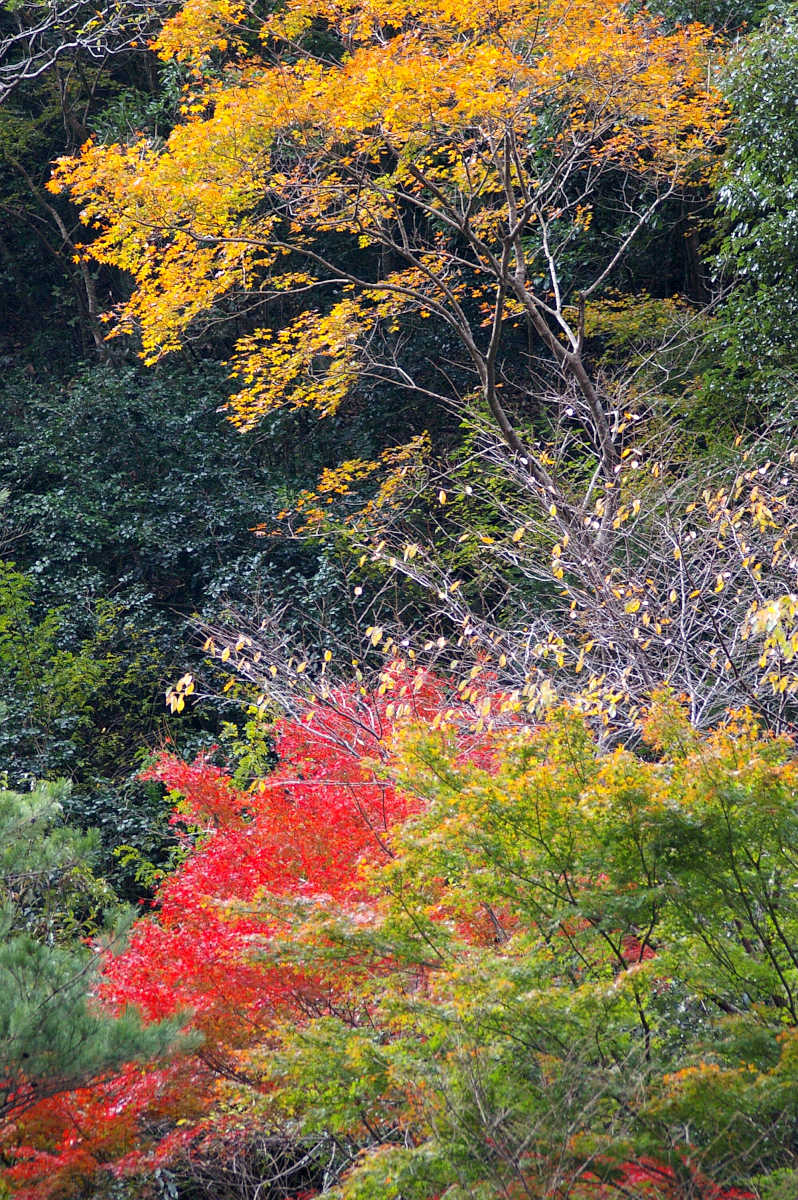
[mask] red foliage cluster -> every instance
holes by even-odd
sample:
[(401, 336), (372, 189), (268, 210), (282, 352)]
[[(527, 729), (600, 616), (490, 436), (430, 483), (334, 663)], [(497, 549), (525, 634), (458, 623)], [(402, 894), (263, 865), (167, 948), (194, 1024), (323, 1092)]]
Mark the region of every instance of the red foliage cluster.
[[(313, 986), (307, 974), (270, 967), (265, 960), (270, 937), (286, 929), (277, 915), (265, 915), (264, 897), (344, 905), (363, 901), (358, 864), (387, 855), (384, 837), (391, 825), (408, 815), (408, 799), (374, 772), (392, 725), (385, 712), (390, 697), (338, 692), (323, 708), (309, 709), (305, 722), (283, 722), (277, 729), (276, 743), (281, 765), (253, 791), (238, 792), (224, 773), (201, 757), (190, 765), (166, 753), (147, 774), (184, 796), (175, 820), (200, 825), (204, 837), (180, 868), (160, 886), (154, 916), (136, 923), (127, 952), (107, 962), (103, 999), (114, 1008), (135, 1003), (151, 1020), (188, 1010), (206, 1038), (248, 1036), (253, 1026), (263, 1026), (295, 999), (297, 988)], [(440, 706), (440, 686), (431, 680), (414, 696), (418, 717), (431, 716)]]
[(15, 1161), (3, 1174), (20, 1200), (48, 1200), (80, 1190), (80, 1185), (108, 1163), (122, 1163), (136, 1154), (141, 1135), (139, 1115), (146, 1110), (149, 1120), (156, 1121), (173, 1111), (178, 1094), (187, 1110), (191, 1108), (192, 1090), (187, 1064), (159, 1066), (131, 1064), (113, 1078), (95, 1082), (91, 1086), (54, 1096), (29, 1111), (22, 1122), (6, 1131), (3, 1149)]
[[(189, 763), (165, 753), (146, 774), (181, 794), (172, 821), (187, 828), (187, 841), (200, 836), (184, 863), (160, 885), (152, 914), (135, 923), (127, 950), (106, 962), (100, 997), (111, 1010), (136, 1005), (151, 1021), (185, 1012), (188, 1026), (203, 1034), (200, 1054), (152, 1069), (131, 1065), (115, 1079), (41, 1103), (6, 1135), (6, 1150), (16, 1163), (6, 1174), (24, 1200), (45, 1200), (69, 1192), (73, 1181), (105, 1166), (123, 1172), (150, 1166), (196, 1135), (201, 1116), (214, 1099), (214, 1080), (239, 1048), (262, 1036), (274, 1019), (291, 1015), (296, 1021), (322, 1006), (331, 984), (306, 964), (302, 969), (269, 963), (269, 945), (276, 934), (287, 937), (286, 921), (264, 901), (356, 905), (366, 901), (358, 865), (387, 856), (385, 833), (408, 814), (408, 798), (377, 775), (393, 727), (390, 691), (366, 695), (355, 687), (333, 694), (323, 706), (309, 707), (303, 721), (282, 721), (275, 732), (279, 766), (253, 790), (238, 791), (227, 774), (202, 756)], [(431, 678), (421, 678), (410, 699), (416, 719), (430, 721), (442, 706), (442, 684)], [(146, 1111), (149, 1139), (140, 1119)], [(173, 1129), (178, 1112), (183, 1124)]]
[(678, 1173), (674, 1168), (649, 1159), (643, 1159), (622, 1168), (624, 1194), (639, 1200), (682, 1200), (687, 1195), (694, 1195), (702, 1200), (757, 1200), (752, 1192), (732, 1187), (719, 1187), (699, 1172), (693, 1169), (689, 1163), (683, 1163)]

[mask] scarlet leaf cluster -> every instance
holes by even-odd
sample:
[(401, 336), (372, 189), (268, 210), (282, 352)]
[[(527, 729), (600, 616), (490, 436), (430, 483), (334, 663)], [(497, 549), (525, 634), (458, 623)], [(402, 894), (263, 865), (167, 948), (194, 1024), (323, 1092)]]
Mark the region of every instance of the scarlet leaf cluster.
[[(353, 687), (331, 694), (322, 708), (307, 708), (303, 721), (283, 721), (274, 732), (280, 766), (250, 791), (237, 790), (228, 775), (202, 755), (190, 763), (164, 752), (145, 777), (159, 781), (177, 796), (172, 822), (184, 831), (188, 857), (160, 886), (152, 915), (135, 923), (126, 952), (107, 958), (101, 990), (102, 1005), (119, 1013), (133, 1005), (151, 1021), (181, 1014), (203, 1040), (200, 1056), (145, 1071), (134, 1065), (117, 1077), (78, 1092), (63, 1094), (36, 1107), (26, 1122), (8, 1135), (16, 1163), (8, 1175), (24, 1196), (41, 1197), (69, 1192), (72, 1181), (108, 1164), (127, 1172), (172, 1156), (202, 1128), (201, 1117), (215, 1099), (220, 1072), (232, 1071), (258, 1087), (258, 1073), (235, 1065), (236, 1056), (261, 1040), (278, 1019), (307, 1020), (308, 1014), (324, 1011), (351, 991), (354, 980), (315, 962), (308, 942), (297, 964), (273, 959), (272, 946), (291, 942), (294, 925), (317, 906), (336, 905), (355, 914), (369, 895), (360, 868), (388, 859), (387, 831), (409, 814), (410, 799), (376, 772), (391, 735), (391, 694), (368, 695)], [(441, 707), (442, 686), (433, 679), (420, 679), (408, 708), (419, 720), (431, 720)], [(144, 1137), (139, 1119), (146, 1110), (149, 1120), (171, 1113), (172, 1132), (158, 1144)]]

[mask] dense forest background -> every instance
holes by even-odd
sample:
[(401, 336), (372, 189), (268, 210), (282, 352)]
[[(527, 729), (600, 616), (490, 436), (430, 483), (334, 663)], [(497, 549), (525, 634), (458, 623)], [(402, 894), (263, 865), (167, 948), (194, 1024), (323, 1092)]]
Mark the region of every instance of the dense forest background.
[[(93, 257), (91, 242), (128, 220), (96, 163), (49, 187), (57, 160), (143, 139), (157, 157), (172, 133), (248, 82), (245, 62), (345, 62), (333, 4), (278, 49), (257, 31), (275, 7), (188, 4), (185, 49), (157, 54), (151, 42), (180, 6), (13, 2), (0, 15), (0, 769), (4, 956), (0, 970), (16, 981), (0, 1001), (7, 1188), (38, 1200), (50, 1197), (756, 1197), (789, 1200), (798, 1190), (796, 1068), (786, 1063), (797, 1020), (790, 835), (795, 825), (792, 753), (778, 740), (796, 721), (796, 393), (798, 370), (798, 10), (791, 5), (665, 0), (652, 8), (658, 38), (679, 37), (692, 21), (715, 31), (697, 72), (719, 100), (668, 118), (653, 148), (602, 166), (611, 131), (568, 173), (551, 161), (557, 104), (540, 107), (534, 171), (551, 171), (548, 248), (531, 284), (548, 304), (525, 323), (509, 306), (500, 354), (499, 392), (490, 392), (492, 293), (481, 291), (481, 250), (447, 249), (467, 280), (447, 309), (475, 333), (477, 367), (460, 351), (457, 322), (421, 307), (382, 306), (352, 381), (337, 395), (347, 345), (333, 317), (361, 335), (364, 310), (347, 305), (346, 280), (364, 279), (364, 295), (400, 270), (401, 239), (368, 242), (320, 204), (296, 241), (322, 264), (323, 321), (302, 351), (305, 282), (214, 294), (189, 319), (164, 284), (149, 293), (141, 261), (118, 240)], [(500, 763), (505, 797), (523, 794), (530, 760), (547, 759), (550, 789), (606, 754), (634, 757), (640, 810), (654, 811), (658, 779), (689, 792), (689, 773), (677, 743), (722, 775), (747, 761), (771, 764), (770, 807), (744, 809), (747, 844), (760, 846), (754, 901), (701, 876), (703, 854), (734, 876), (744, 842), (725, 841), (715, 827), (700, 855), (684, 850), (700, 818), (651, 842), (614, 808), (601, 835), (587, 827), (569, 852), (558, 841), (539, 877), (576, 884), (618, 868), (618, 893), (576, 901), (566, 949), (548, 947), (575, 996), (575, 1016), (499, 950), (513, 938), (548, 940), (561, 917), (506, 886), (510, 843), (498, 827), (465, 848), (457, 821), (437, 858), (432, 843), (451, 815), (441, 795), (482, 796)], [(111, 979), (109, 1011), (137, 1005), (151, 1023), (91, 1015), (86, 938), (105, 939), (118, 955), (130, 907), (187, 905), (181, 938), (200, 957), (202, 888), (241, 912), (280, 894), (267, 918), (296, 938), (281, 965), (291, 1001), (260, 976), (254, 985), (230, 946), (226, 969), (247, 1027), (219, 1002), (224, 973), (203, 980), (194, 959), (169, 976), (174, 946), (147, 947), (144, 932), (130, 953), (150, 955), (175, 1003), (155, 1001), (155, 970)], [(331, 828), (327, 857), (307, 848), (294, 892), (267, 874), (245, 887), (232, 832), (257, 828), (269, 779), (313, 777), (329, 799), (308, 801), (317, 829)], [(639, 1033), (590, 1058), (588, 977), (617, 978), (636, 953), (643, 974), (661, 956), (646, 999), (628, 994)], [(393, 792), (397, 780), (430, 809), (400, 836), (380, 884), (361, 829), (328, 796), (365, 787), (370, 829), (377, 790), (386, 826), (418, 812)], [(567, 1055), (540, 1067), (535, 1103), (512, 1111), (530, 1081), (499, 1046), (511, 1026), (528, 1055), (541, 1039), (517, 997), (534, 991)], [(148, 210), (156, 255), (193, 220), (194, 244), (242, 239), (263, 215)], [(550, 745), (501, 751), (495, 694), (534, 724), (559, 700), (574, 705), (567, 719), (587, 722)], [(419, 669), (414, 714), (428, 727), (456, 718), (453, 744), (419, 748), (386, 706), (402, 646)], [(297, 933), (308, 878), (330, 904), (367, 906), (379, 894), (391, 897), (379, 932), (338, 927), (320, 907)], [(286, 361), (256, 345), (252, 383), (242, 347), (257, 343), (263, 324), (306, 358), (285, 402), (268, 391)], [(429, 256), (440, 253), (454, 205), (433, 190), (429, 222), (399, 214)], [(298, 999), (297, 973), (325, 946), (315, 978), (344, 978), (355, 1000)], [(189, 882), (194, 858), (222, 835), (231, 838), (225, 884)], [(716, 1091), (707, 1081), (642, 1100), (658, 1055), (660, 1078), (710, 1062)], [(304, 1047), (253, 1015), (267, 993), (281, 1022), (308, 1022)], [(667, 121), (681, 121), (679, 153), (653, 184), (650, 158), (670, 153)], [(393, 956), (402, 986), (393, 981), (388, 1018), (376, 1016), (385, 964)], [(434, 967), (418, 956), (458, 962), (436, 1011)], [(657, 718), (670, 732), (640, 732), (657, 686), (670, 683)], [(636, 1084), (620, 1100), (608, 1082), (613, 1055)], [(713, 968), (690, 982), (688, 943), (702, 946)], [(682, 896), (643, 913), (623, 899), (631, 894)], [(542, 852), (519, 815), (505, 817), (532, 858)], [(462, 1066), (491, 1045), (492, 1068), (480, 1082)], [(666, 885), (646, 855), (695, 873)], [(702, 897), (707, 926), (691, 926), (685, 895)], [(207, 281), (188, 267), (177, 288), (199, 294)], [(595, 479), (619, 479), (616, 502), (598, 498)], [(748, 971), (730, 947), (734, 928), (757, 967)], [(506, 989), (508, 1010), (497, 1016), (488, 1003), (492, 986)], [(386, 174), (403, 160), (389, 140), (378, 165)], [(575, 1133), (577, 1111), (598, 1113), (590, 1136)], [(479, 1013), (471, 1011), (460, 973), (471, 969)], [(435, 908), (454, 916), (438, 946)], [(437, 180), (439, 142), (420, 167)], [(730, 733), (705, 734), (745, 707)], [(247, 971), (277, 970), (264, 950)], [(602, 407), (593, 410), (583, 376), (596, 383)], [(130, 1062), (156, 1062), (137, 1084)], [(264, 837), (261, 862), (284, 850)]]

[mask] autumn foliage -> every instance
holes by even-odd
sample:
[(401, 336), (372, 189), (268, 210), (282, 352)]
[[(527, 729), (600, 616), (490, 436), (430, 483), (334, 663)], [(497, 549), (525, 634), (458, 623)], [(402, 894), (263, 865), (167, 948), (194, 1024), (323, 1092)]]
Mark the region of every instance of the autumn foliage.
[[(408, 815), (408, 798), (391, 784), (376, 779), (371, 761), (384, 755), (383, 739), (391, 728), (385, 713), (389, 698), (366, 704), (356, 693), (343, 692), (330, 699), (321, 714), (309, 709), (304, 722), (286, 722), (278, 730), (277, 745), (282, 765), (251, 792), (239, 793), (225, 774), (202, 758), (189, 765), (171, 755), (163, 755), (149, 774), (182, 796), (174, 820), (200, 832), (198, 847), (176, 874), (165, 881), (159, 892), (156, 918), (139, 923), (126, 954), (108, 965), (104, 996), (112, 1004), (137, 1003), (152, 1018), (190, 1009), (208, 1037), (218, 1030), (228, 1040), (235, 1025), (244, 1037), (272, 1022), (275, 1014), (324, 1003), (329, 982), (309, 972), (257, 961), (251, 950), (291, 928), (291, 905), (357, 905), (366, 895), (358, 870), (367, 863), (385, 860), (387, 830)], [(439, 689), (431, 683), (414, 695), (414, 708), (420, 719), (434, 715)], [(268, 894), (276, 906), (273, 919), (261, 912), (261, 900)]]
[[(629, 174), (653, 205), (705, 173), (723, 121), (723, 104), (708, 80), (709, 31), (696, 24), (667, 33), (655, 19), (614, 2), (503, 0), (493, 3), (292, 0), (251, 29), (242, 5), (191, 1), (166, 26), (157, 43), (162, 56), (193, 64), (197, 82), (184, 104), (184, 121), (161, 147), (140, 139), (126, 146), (91, 143), (56, 169), (52, 189), (69, 188), (97, 235), (86, 250), (97, 261), (131, 272), (136, 289), (115, 315), (115, 329), (139, 331), (144, 358), (152, 363), (179, 345), (194, 323), (224, 298), (319, 295), (319, 302), (279, 329), (262, 326), (240, 339), (232, 365), (241, 385), (230, 406), (234, 421), (245, 428), (276, 407), (309, 407), (327, 415), (340, 407), (368, 361), (366, 346), (377, 329), (390, 343), (406, 313), (437, 317), (476, 349), (463, 308), (472, 297), (493, 304), (498, 285), (498, 320), (530, 320), (543, 340), (557, 343), (547, 321), (569, 344), (571, 325), (547, 278), (563, 236), (551, 223), (566, 222), (569, 242), (589, 230), (598, 182), (608, 170)], [(231, 74), (221, 82), (209, 67), (212, 47), (232, 57)], [(376, 278), (365, 251), (382, 248), (391, 267)], [(352, 247), (348, 265), (329, 249), (332, 234)], [(526, 270), (515, 263), (518, 238), (525, 242)], [(536, 270), (544, 272), (543, 286), (532, 283)]]
[[(594, 708), (630, 710), (630, 730), (644, 697), (662, 678), (690, 696), (692, 717), (703, 725), (769, 691), (743, 630), (754, 608), (788, 593), (795, 465), (776, 444), (721, 472), (719, 479), (689, 478), (678, 396), (694, 385), (682, 350), (703, 326), (688, 297), (640, 293), (635, 255), (655, 257), (661, 235), (686, 246), (721, 147), (728, 114), (715, 84), (724, 51), (710, 30), (697, 23), (672, 27), (644, 9), (606, 0), (501, 0), (486, 5), (435, 0), (295, 0), (261, 15), (237, 3), (185, 3), (157, 40), (159, 54), (190, 72), (179, 121), (168, 137), (91, 142), (56, 167), (50, 187), (70, 193), (90, 230), (85, 257), (128, 274), (133, 290), (108, 318), (110, 334), (130, 335), (148, 363), (226, 324), (233, 387), (226, 412), (242, 431), (277, 417), (361, 419), (365, 412), (412, 410), (412, 439), (391, 448), (347, 449), (339, 463), (323, 467), (315, 487), (296, 487), (260, 532), (317, 532), (348, 493), (378, 488), (348, 527), (356, 560), (378, 574), (407, 578), (440, 628), (474, 631), (477, 656), (500, 646), (506, 685), (533, 694), (564, 681), (561, 696), (585, 690)], [(424, 415), (433, 409), (465, 421), (468, 469), (442, 460)], [(636, 345), (628, 371), (611, 347)], [(775, 728), (788, 701), (768, 695)]]
[[(797, 773), (790, 743), (764, 736), (747, 714), (706, 738), (692, 730), (672, 697), (658, 700), (644, 726), (647, 754), (601, 751), (581, 716), (562, 709), (536, 729), (515, 720), (474, 736), (471, 704), (448, 702), (442, 682), (412, 671), (391, 690), (338, 689), (275, 731), (280, 766), (244, 792), (205, 757), (190, 763), (164, 754), (151, 772), (178, 794), (174, 819), (185, 832), (186, 859), (160, 887), (153, 913), (136, 922), (127, 951), (107, 961), (101, 1002), (118, 1010), (134, 1004), (151, 1018), (182, 1011), (202, 1045), (154, 1068), (131, 1067), (113, 1079), (42, 1104), (6, 1134), (7, 1178), (29, 1200), (69, 1194), (76, 1180), (104, 1171), (140, 1179), (157, 1168), (190, 1175), (221, 1145), (245, 1147), (265, 1127), (310, 1174), (274, 1178), (275, 1195), (311, 1195), (323, 1187), (323, 1158), (342, 1197), (475, 1195), (738, 1200), (753, 1195), (746, 1179), (792, 1163), (788, 1128), (797, 1085), (798, 1015), (795, 1005), (793, 858)], [(409, 710), (396, 718), (396, 690)]]
[[(234, 391), (225, 410), (241, 431), (284, 411), (338, 420), (345, 408), (410, 397), (463, 420), (463, 458), (412, 489), (434, 447), (431, 433), (324, 468), (315, 490), (297, 491), (304, 532), (321, 530), (329, 506), (380, 474), (383, 487), (345, 528), (364, 587), (387, 575), (433, 598), (429, 634), (417, 641), (375, 605), (364, 656), (386, 660), (372, 687), (361, 659), (336, 683), (333, 650), (271, 655), (268, 620), (204, 644), (258, 729), (257, 778), (235, 771), (218, 745), (190, 760), (162, 751), (143, 776), (169, 794), (179, 851), (121, 950), (95, 949), (103, 965), (92, 1011), (180, 1022), (187, 1038), (155, 1062), (126, 1065), (34, 1104), (2, 1132), (3, 1179), (21, 1200), (113, 1194), (311, 1200), (777, 1200), (798, 1176), (798, 766), (790, 737), (767, 732), (749, 709), (722, 713), (734, 701), (769, 702), (773, 729), (787, 729), (795, 686), (794, 451), (731, 454), (715, 481), (692, 478), (676, 428), (694, 363), (671, 365), (692, 318), (687, 300), (611, 291), (640, 241), (655, 255), (659, 228), (685, 239), (713, 167), (728, 112), (714, 85), (718, 44), (700, 23), (670, 26), (641, 7), (611, 0), (292, 0), (260, 7), (231, 0), (187, 0), (161, 30), (154, 49), (188, 81), (169, 136), (90, 141), (56, 166), (50, 187), (76, 200), (92, 237), (78, 257), (128, 275), (130, 292), (108, 317), (110, 336), (131, 337), (149, 365), (227, 322)], [(175, 719), (196, 700), (197, 679), (188, 671), (166, 694)], [(617, 368), (632, 325), (641, 347)], [(417, 352), (412, 340), (432, 326), (431, 345)]]

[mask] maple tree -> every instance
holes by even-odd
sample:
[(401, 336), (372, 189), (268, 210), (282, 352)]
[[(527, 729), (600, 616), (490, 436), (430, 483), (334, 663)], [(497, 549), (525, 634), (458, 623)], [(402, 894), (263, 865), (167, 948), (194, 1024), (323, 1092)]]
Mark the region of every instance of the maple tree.
[[(613, 391), (591, 367), (585, 349), (585, 315), (658, 213), (704, 178), (723, 123), (724, 107), (710, 80), (711, 34), (696, 24), (667, 33), (655, 19), (614, 4), (544, 4), (504, 0), (496, 5), (293, 2), (250, 29), (242, 7), (204, 2), (187, 3), (159, 35), (159, 52), (193, 66), (198, 78), (184, 105), (185, 118), (164, 144), (87, 145), (79, 157), (61, 161), (51, 187), (68, 188), (97, 234), (85, 253), (132, 274), (136, 288), (115, 315), (115, 332), (138, 331), (145, 360), (155, 363), (223, 303), (291, 304), (296, 315), (278, 328), (258, 327), (238, 340), (231, 367), (241, 386), (229, 404), (232, 419), (244, 429), (280, 406), (332, 415), (355, 390), (383, 386), (443, 404), (481, 403), (522, 468), (527, 489), (600, 552), (619, 505), (616, 472), (624, 442)], [(573, 404), (577, 434), (570, 456), (585, 455), (589, 465), (574, 489), (543, 448), (517, 428), (513, 415), (552, 388)], [(405, 350), (410, 329), (429, 317), (441, 332), (439, 359), (413, 366)], [(373, 467), (353, 459), (329, 482), (328, 493)], [(208, 69), (210, 47), (233, 56), (226, 78)], [(604, 506), (596, 530), (583, 524), (598, 496)], [(594, 221), (603, 224), (600, 250), (593, 232)], [(574, 272), (580, 253), (588, 267)]]
[[(235, 778), (212, 755), (161, 754), (146, 776), (171, 790), (181, 852), (123, 953), (107, 956), (96, 1004), (184, 1022), (202, 1042), (193, 1052), (42, 1101), (4, 1131), (5, 1180), (26, 1200), (105, 1189), (108, 1176), (172, 1193), (412, 1200), (539, 1196), (552, 1200), (768, 1200), (795, 1187), (796, 1028), (795, 759), (790, 741), (763, 733), (749, 711), (702, 735), (728, 704), (753, 703), (781, 730), (795, 714), (795, 454), (778, 422), (694, 462), (695, 361), (710, 319), (683, 297), (650, 296), (636, 287), (635, 254), (669, 226), (686, 245), (728, 115), (713, 83), (719, 47), (701, 25), (674, 28), (613, 1), (292, 0), (265, 14), (230, 0), (187, 0), (163, 29), (156, 48), (192, 78), (172, 135), (89, 145), (56, 168), (52, 189), (68, 188), (96, 236), (81, 257), (131, 274), (134, 290), (113, 315), (112, 333), (136, 336), (149, 364), (235, 315), (233, 422), (248, 430), (279, 410), (336, 418), (348, 404), (425, 402), (464, 418), (463, 444), (444, 464), (424, 433), (371, 459), (348, 456), (299, 499), (288, 522), (313, 535), (342, 497), (377, 477), (381, 488), (346, 524), (362, 570), (355, 596), (384, 570), (430, 598), (420, 640), (372, 606), (366, 651), (341, 675), (339, 650), (289, 647), (278, 620), (211, 634), (206, 648), (252, 705)], [(176, 715), (195, 699), (199, 682), (187, 671), (166, 695)], [(666, 692), (643, 718), (651, 687), (665, 677), (684, 693), (687, 712)], [(373, 691), (362, 659), (380, 653), (387, 663)]]
[[(308, 964), (296, 965), (279, 961), (280, 937), (288, 939), (296, 917), (332, 900), (355, 907), (366, 897), (357, 876), (357, 865), (370, 857), (386, 858), (385, 836), (392, 823), (408, 814), (408, 799), (374, 774), (369, 760), (386, 752), (380, 741), (390, 725), (388, 698), (362, 697), (358, 689), (336, 693), (316, 716), (306, 709), (304, 721), (286, 722), (277, 743), (286, 763), (250, 791), (239, 791), (225, 774), (202, 757), (190, 765), (167, 753), (150, 772), (181, 796), (173, 820), (186, 833), (187, 859), (159, 888), (157, 914), (134, 925), (126, 951), (106, 962), (102, 995), (105, 1006), (122, 1014), (133, 1005), (152, 1022), (192, 1012), (191, 1028), (204, 1038), (196, 1059), (179, 1058), (145, 1073), (135, 1066), (103, 1085), (38, 1106), (20, 1127), (6, 1135), (7, 1151), (19, 1142), (9, 1179), (31, 1197), (127, 1157), (130, 1171), (159, 1165), (196, 1137), (224, 1079), (241, 1080), (257, 1091), (263, 1074), (257, 1051), (280, 1016), (301, 1019), (346, 1006), (358, 984), (356, 966), (337, 984), (322, 952), (308, 952)], [(143, 1135), (140, 1118), (143, 1110), (181, 1120), (162, 1144)], [(413, 710), (419, 718), (433, 715), (440, 703), (440, 687), (431, 681), (413, 693)], [(257, 907), (263, 894), (270, 895), (275, 909), (265, 916)], [(274, 942), (279, 960), (270, 962), (269, 945)]]

